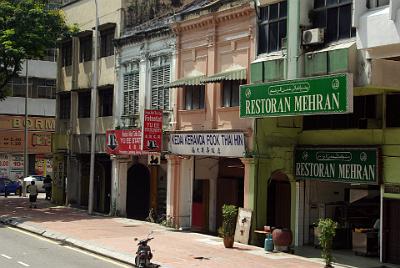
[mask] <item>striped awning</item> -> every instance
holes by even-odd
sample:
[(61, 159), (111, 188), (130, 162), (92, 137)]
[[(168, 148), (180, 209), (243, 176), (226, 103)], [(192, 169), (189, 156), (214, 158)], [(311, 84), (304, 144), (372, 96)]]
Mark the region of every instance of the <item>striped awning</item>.
[(202, 79), (206, 77), (203, 75), (200, 76), (190, 77), (183, 78), (172, 82), (164, 85), (164, 87), (169, 88), (174, 88), (186, 86), (202, 85), (201, 80)]
[(246, 80), (246, 75), (247, 73), (245, 68), (241, 69), (234, 70), (228, 71), (227, 71), (215, 74), (204, 78), (199, 81), (202, 83), (214, 83), (219, 82), (225, 80)]

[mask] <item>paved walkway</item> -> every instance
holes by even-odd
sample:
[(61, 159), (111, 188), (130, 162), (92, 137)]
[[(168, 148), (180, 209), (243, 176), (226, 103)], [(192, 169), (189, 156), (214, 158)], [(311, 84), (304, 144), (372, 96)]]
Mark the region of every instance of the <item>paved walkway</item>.
[[(153, 262), (160, 264), (164, 267), (177, 268), (197, 267), (224, 268), (244, 267), (271, 268), (304, 268), (323, 267), (320, 259), (310, 259), (283, 253), (266, 253), (262, 248), (235, 243), (233, 250), (224, 248), (222, 240), (217, 237), (195, 233), (178, 231), (155, 224), (123, 218), (114, 217), (90, 216), (83, 210), (59, 206), (54, 206), (48, 201), (38, 199), (38, 209), (29, 209), (28, 199), (15, 197), (8, 198), (0, 197), (0, 221), (62, 242), (67, 243), (128, 263), (134, 263), (134, 258), (136, 247), (135, 237), (141, 239), (146, 237), (149, 232), (153, 231), (154, 240), (149, 242), (154, 254)], [(337, 265), (334, 267), (350, 267)]]

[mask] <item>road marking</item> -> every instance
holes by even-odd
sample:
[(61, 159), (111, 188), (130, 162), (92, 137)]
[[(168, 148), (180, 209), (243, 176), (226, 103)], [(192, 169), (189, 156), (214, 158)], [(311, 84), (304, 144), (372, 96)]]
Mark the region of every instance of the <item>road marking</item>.
[(41, 240), (46, 241), (50, 243), (59, 245), (59, 242), (56, 242), (51, 240), (47, 238), (41, 237), (40, 235), (28, 232), (23, 230), (8, 226), (7, 228), (11, 230), (25, 234), (36, 238)]
[(4, 254), (1, 254), (1, 256), (8, 259), (12, 259), (13, 258), (9, 256)]
[(76, 251), (83, 254), (93, 257), (94, 257), (101, 260), (114, 264), (120, 267), (128, 268), (132, 266), (125, 265), (119, 262), (118, 262), (106, 257), (102, 257), (102, 256), (91, 253), (84, 250), (83, 250), (69, 246), (64, 246), (64, 248), (67, 248), (71, 250)]
[(26, 267), (27, 267), (31, 266), (23, 262), (19, 261), (17, 263), (22, 265)]
[[(63, 247), (91, 256), (104, 261), (114, 264), (120, 267), (128, 268), (132, 266), (125, 265), (123, 264), (106, 257), (102, 257), (99, 255), (93, 254), (86, 251), (75, 248), (72, 246), (63, 246)], [(47, 242), (61, 246), (59, 242), (56, 242), (51, 240), (47, 238), (42, 237), (39, 235), (35, 234), (22, 230), (12, 227), (8, 226), (7, 228), (8, 228), (11, 230), (25, 234)]]

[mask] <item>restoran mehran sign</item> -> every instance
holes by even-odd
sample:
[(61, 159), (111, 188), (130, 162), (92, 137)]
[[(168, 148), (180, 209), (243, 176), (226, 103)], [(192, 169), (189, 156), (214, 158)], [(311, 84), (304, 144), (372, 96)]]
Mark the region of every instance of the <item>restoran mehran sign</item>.
[(262, 84), (246, 85), (240, 86), (240, 117), (261, 117), (306, 115), (315, 114), (326, 114), (349, 113), (353, 112), (353, 92), (352, 87), (353, 83), (351, 74), (338, 74), (334, 75), (280, 81)]
[(214, 156), (237, 157), (243, 157), (245, 154), (245, 139), (243, 133), (233, 132), (226, 132), (222, 133), (171, 133), (169, 136), (169, 144), (168, 142), (169, 151), (174, 154), (185, 155), (197, 155)]
[(380, 168), (379, 163), (379, 149), (375, 147), (357, 148), (326, 148), (322, 147), (318, 148), (311, 147), (309, 148), (297, 148), (295, 151), (295, 164), (294, 166), (296, 179), (314, 179), (339, 182), (343, 182), (365, 184), (378, 184), (379, 178), (379, 172)]

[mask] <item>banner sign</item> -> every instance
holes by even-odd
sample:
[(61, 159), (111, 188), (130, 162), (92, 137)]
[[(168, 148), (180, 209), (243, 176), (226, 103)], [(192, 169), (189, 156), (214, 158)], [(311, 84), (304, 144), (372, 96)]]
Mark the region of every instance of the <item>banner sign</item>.
[(225, 133), (186, 133), (182, 134), (178, 133), (171, 133), (169, 136), (169, 144), (168, 142), (169, 151), (174, 154), (187, 155), (221, 156), (230, 157), (244, 157), (246, 152), (245, 147), (244, 133), (224, 132)]
[(379, 163), (379, 152), (378, 148), (312, 148), (297, 148), (295, 151), (295, 175), (296, 179), (314, 179), (339, 182), (370, 184), (378, 184), (379, 178), (379, 172), (380, 168)]
[(127, 130), (106, 130), (106, 151), (108, 154), (119, 155), (138, 155), (142, 154), (141, 146), (141, 142), (142, 138), (141, 131), (140, 129), (131, 129)]
[(288, 80), (274, 82), (261, 84), (247, 85), (240, 86), (240, 117), (244, 118), (251, 117), (295, 116), (302, 115), (350, 113), (353, 111), (353, 92), (352, 87), (353, 83), (351, 74), (338, 74), (334, 75)]
[(143, 134), (142, 150), (152, 152), (161, 152), (162, 134), (163, 114), (162, 110), (144, 110)]

